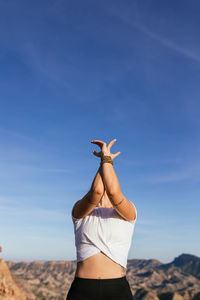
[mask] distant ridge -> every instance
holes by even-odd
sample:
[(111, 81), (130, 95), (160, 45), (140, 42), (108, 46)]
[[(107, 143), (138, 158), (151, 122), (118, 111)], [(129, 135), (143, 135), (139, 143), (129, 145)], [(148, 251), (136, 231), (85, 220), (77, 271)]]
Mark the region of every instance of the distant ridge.
[[(200, 257), (190, 254), (186, 254), (184, 253), (175, 258), (172, 262), (165, 264), (155, 259), (130, 259), (127, 263), (127, 272), (126, 276), (131, 288), (134, 300), (187, 300), (199, 300), (200, 292)], [(76, 268), (76, 261), (47, 261), (43, 262), (38, 260), (31, 262), (21, 262), (15, 263), (12, 261), (8, 261), (7, 263), (13, 276), (15, 276), (19, 286), (24, 287), (27, 296), (31, 293), (35, 295), (32, 299), (40, 300), (41, 299), (50, 300), (65, 299), (68, 290), (74, 277)]]
[(183, 254), (175, 258), (173, 262), (172, 262), (176, 267), (180, 267), (183, 271), (193, 275), (200, 279), (200, 258), (197, 256), (189, 254)]

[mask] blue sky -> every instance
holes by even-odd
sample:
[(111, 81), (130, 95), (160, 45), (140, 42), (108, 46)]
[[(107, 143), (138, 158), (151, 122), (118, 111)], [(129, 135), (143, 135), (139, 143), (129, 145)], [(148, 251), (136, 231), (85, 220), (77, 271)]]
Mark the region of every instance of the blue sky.
[(107, 143), (116, 137), (117, 141), (111, 149), (113, 153), (122, 152), (113, 162), (124, 195), (136, 205), (138, 217), (128, 258), (155, 258), (166, 264), (184, 252), (200, 256), (199, 230), (200, 192), (200, 103), (199, 99), (200, 63), (199, 17), (200, 9), (200, 1), (148, 1), (121, 1), (117, 0), (105, 1), (70, 1), (58, 0), (30, 1), (0, 0), (0, 161), (0, 243), (3, 249), (1, 256), (7, 260), (76, 260), (71, 211), (73, 204), (88, 192), (99, 165), (99, 159), (91, 153), (99, 148), (89, 142), (93, 139), (100, 139)]

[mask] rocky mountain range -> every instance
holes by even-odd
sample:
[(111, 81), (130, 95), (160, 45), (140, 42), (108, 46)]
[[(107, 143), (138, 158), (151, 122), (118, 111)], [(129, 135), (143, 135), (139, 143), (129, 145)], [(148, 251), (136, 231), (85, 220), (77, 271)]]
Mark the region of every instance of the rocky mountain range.
[[(132, 292), (134, 300), (200, 300), (200, 257), (189, 254), (182, 254), (169, 263), (164, 264), (157, 260), (153, 259), (134, 259), (128, 260), (127, 267), (127, 276)], [(75, 273), (76, 265), (75, 261), (52, 261), (42, 262), (38, 261), (30, 262), (20, 262), (6, 261), (7, 265), (12, 276), (13, 286), (15, 285), (22, 291), (27, 300), (64, 300), (69, 289)], [(15, 299), (20, 300), (24, 300), (25, 298), (2, 298), (1, 291), (0, 289), (0, 300)], [(2, 278), (1, 275), (2, 270), (0, 265), (0, 287)]]

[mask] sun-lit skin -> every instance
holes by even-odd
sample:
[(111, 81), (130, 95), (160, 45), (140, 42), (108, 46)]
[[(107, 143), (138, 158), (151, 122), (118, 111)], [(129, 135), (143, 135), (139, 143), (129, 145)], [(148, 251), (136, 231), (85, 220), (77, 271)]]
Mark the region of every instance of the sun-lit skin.
[[(75, 276), (85, 278), (99, 278), (97, 279), (116, 278), (126, 276), (126, 269), (115, 262), (113, 261), (102, 252), (100, 252), (96, 254), (83, 261), (77, 263), (77, 267), (76, 271)], [(100, 201), (97, 206), (98, 207), (104, 207), (109, 208), (113, 207), (113, 206), (108, 197), (106, 191), (104, 191), (104, 193)]]
[(110, 200), (109, 199), (108, 194), (107, 196), (106, 190), (105, 190), (103, 195), (100, 201), (97, 205), (97, 207), (99, 207), (112, 208), (113, 206)]
[[(77, 263), (77, 267), (76, 271), (75, 276), (85, 278), (96, 278), (100, 279), (113, 278), (117, 278), (122, 277), (126, 275), (126, 268), (125, 268), (114, 261), (107, 256), (102, 252), (100, 252), (88, 258), (83, 261)], [(106, 191), (105, 186), (103, 187), (101, 183), (101, 189), (104, 188), (103, 196), (102, 195), (101, 199), (95, 207), (99, 207), (112, 208), (113, 206), (108, 196)], [(121, 153), (119, 152), (112, 154), (110, 153), (110, 149), (116, 140), (117, 139), (113, 140), (109, 143), (109, 147), (108, 149), (104, 144), (101, 150), (103, 150), (104, 151), (104, 155), (108, 155), (112, 157), (113, 160), (116, 157)], [(101, 151), (98, 153), (95, 151), (93, 151), (93, 154), (100, 157), (101, 155)], [(97, 140), (97, 145), (101, 145)]]

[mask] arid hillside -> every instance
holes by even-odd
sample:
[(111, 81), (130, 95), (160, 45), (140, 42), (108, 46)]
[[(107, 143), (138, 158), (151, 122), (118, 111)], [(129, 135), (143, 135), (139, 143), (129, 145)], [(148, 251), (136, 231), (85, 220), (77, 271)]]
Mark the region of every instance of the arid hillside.
[[(148, 260), (144, 259), (136, 259), (128, 260), (127, 271), (127, 276), (133, 295), (133, 299), (138, 300), (184, 300), (200, 300), (200, 258), (196, 256), (188, 254), (182, 254), (174, 259), (171, 263), (164, 264), (157, 260), (153, 259)], [(41, 299), (50, 300), (61, 300), (65, 299), (68, 290), (74, 277), (76, 265), (76, 263), (72, 261), (26, 262), (17, 262), (7, 261), (8, 266), (14, 279), (18, 286), (22, 288), (28, 300), (37, 300)]]
[(0, 300), (26, 300), (26, 297), (23, 291), (17, 286), (12, 277), (8, 267), (6, 263), (3, 259), (0, 259)]

